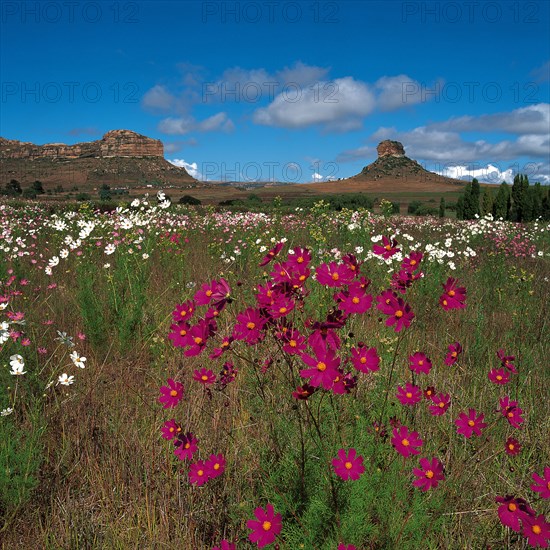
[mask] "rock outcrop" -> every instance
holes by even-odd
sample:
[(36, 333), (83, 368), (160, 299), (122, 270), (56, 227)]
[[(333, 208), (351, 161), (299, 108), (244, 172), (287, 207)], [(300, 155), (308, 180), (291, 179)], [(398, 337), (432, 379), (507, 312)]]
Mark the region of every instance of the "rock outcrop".
[(405, 151), (403, 146), (399, 141), (386, 140), (379, 143), (377, 147), (378, 158), (387, 156), (400, 157), (405, 157)]
[(164, 157), (162, 142), (128, 130), (114, 130), (105, 134), (100, 140), (69, 145), (61, 143), (52, 143), (41, 145), (0, 138), (0, 158), (23, 159), (28, 159), (32, 160), (40, 158), (59, 159), (94, 158), (129, 157), (127, 158)]

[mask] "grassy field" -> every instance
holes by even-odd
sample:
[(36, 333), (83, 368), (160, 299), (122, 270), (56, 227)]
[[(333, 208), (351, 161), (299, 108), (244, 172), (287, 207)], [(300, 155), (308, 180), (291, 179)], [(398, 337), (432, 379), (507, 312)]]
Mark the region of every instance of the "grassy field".
[[(550, 339), (550, 225), (381, 216), (363, 210), (330, 212), (322, 205), (292, 213), (230, 212), (159, 205), (137, 200), (132, 206), (100, 215), (85, 205), (55, 209), (0, 204), (0, 324), (0, 539), (2, 548), (191, 548), (256, 548), (255, 539), (287, 549), (436, 549), (527, 548), (547, 539), (548, 489), (531, 477), (550, 467)], [(518, 513), (502, 513), (516, 502)], [(516, 499), (502, 503), (494, 499), (508, 496)]]

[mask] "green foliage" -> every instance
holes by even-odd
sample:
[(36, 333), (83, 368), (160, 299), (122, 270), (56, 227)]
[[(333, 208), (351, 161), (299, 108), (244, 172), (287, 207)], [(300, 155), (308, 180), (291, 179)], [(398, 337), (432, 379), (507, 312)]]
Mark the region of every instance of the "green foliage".
[(111, 189), (110, 191), (110, 186), (107, 184), (103, 184), (99, 190), (98, 192), (99, 198), (102, 201), (107, 201), (111, 200), (112, 196)]
[(192, 205), (197, 206), (202, 204), (202, 201), (190, 195), (183, 195), (178, 201), (179, 204), (190, 205)]
[(445, 212), (446, 208), (445, 203), (445, 198), (443, 197), (441, 197), (439, 208), (439, 216), (440, 218), (444, 218), (445, 216)]
[(481, 214), (484, 216), (488, 214), (493, 214), (493, 205), (494, 201), (492, 191), (489, 187), (485, 187), (483, 192), (482, 203)]

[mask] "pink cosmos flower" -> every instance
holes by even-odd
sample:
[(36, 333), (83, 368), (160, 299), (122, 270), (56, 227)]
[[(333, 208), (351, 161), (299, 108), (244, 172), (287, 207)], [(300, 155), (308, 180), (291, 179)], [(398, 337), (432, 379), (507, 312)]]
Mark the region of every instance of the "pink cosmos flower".
[(301, 357), (302, 361), (311, 368), (300, 370), (300, 376), (304, 378), (310, 378), (309, 383), (314, 387), (323, 386), (323, 388), (328, 390), (332, 387), (334, 380), (338, 375), (338, 368), (340, 364), (340, 358), (335, 356), (335, 352), (325, 346), (319, 344), (312, 348), (315, 355), (314, 357), (304, 353)]
[(208, 459), (205, 463), (205, 467), (208, 477), (211, 479), (218, 477), (224, 473), (225, 469), (226, 461), (222, 454), (215, 455), (211, 454)]
[(448, 348), (448, 352), (446, 356), (444, 361), (445, 365), (450, 366), (456, 363), (458, 359), (458, 357), (463, 351), (461, 344), (457, 342), (449, 345)]
[(550, 540), (550, 524), (546, 520), (544, 514), (528, 516), (523, 520), (523, 531), (522, 533), (527, 539), (528, 544), (533, 547), (548, 548), (548, 543)]
[(214, 293), (217, 290), (218, 282), (214, 280), (210, 282), (206, 282), (202, 284), (200, 289), (196, 292), (194, 296), (194, 300), (197, 305), (208, 305), (212, 301)]
[(418, 432), (414, 431), (410, 432), (406, 426), (402, 425), (393, 429), (391, 443), (395, 447), (396, 451), (406, 458), (412, 454), (416, 455), (420, 453), (420, 449), (423, 445), (423, 441), (419, 436)]
[(350, 284), (347, 291), (341, 292), (335, 295), (334, 298), (339, 302), (339, 306), (341, 310), (349, 314), (362, 314), (369, 310), (372, 304), (372, 296), (366, 293), (365, 288), (356, 282), (357, 283)]
[(285, 244), (283, 242), (279, 242), (270, 250), (268, 252), (264, 257), (259, 264), (259, 266), (264, 266), (271, 262), (279, 253)]
[(375, 372), (379, 370), (380, 361), (380, 357), (378, 356), (376, 348), (368, 348), (364, 347), (351, 348), (351, 360), (354, 367), (357, 370), (364, 373)]
[(307, 383), (296, 388), (296, 391), (292, 392), (293, 399), (301, 400), (307, 400), (317, 389)]
[(277, 263), (273, 265), (273, 269), (270, 274), (271, 279), (278, 284), (283, 284), (290, 283), (292, 279), (292, 267), (286, 262), (281, 263)]
[(481, 430), (485, 428), (487, 424), (483, 422), (484, 414), (477, 416), (475, 409), (469, 409), (468, 415), (464, 412), (460, 413), (459, 417), (455, 422), (458, 428), (456, 433), (464, 435), (468, 440), (474, 432), (477, 436), (481, 435)]
[(216, 378), (215, 374), (209, 369), (203, 367), (199, 370), (195, 370), (194, 373), (193, 378), (205, 386), (211, 385), (215, 382)]
[(430, 415), (431, 414), (434, 416), (440, 416), (444, 414), (448, 409), (450, 405), (450, 395), (448, 394), (438, 393), (440, 394), (433, 395), (431, 398), (434, 404), (429, 406)]
[(520, 428), (522, 423), (524, 422), (524, 418), (520, 417), (523, 411), (518, 405), (518, 401), (511, 401), (507, 395), (499, 400), (500, 407), (500, 411), (507, 420), (509, 424), (516, 428)]
[(532, 478), (536, 483), (530, 486), (531, 490), (535, 492), (540, 493), (541, 498), (546, 499), (550, 499), (550, 467), (544, 467), (544, 476), (541, 476), (536, 473), (532, 473)]
[(395, 332), (400, 332), (404, 328), (409, 327), (412, 321), (415, 316), (411, 309), (410, 305), (405, 303), (400, 297), (393, 304), (392, 312), (385, 323), (387, 327), (395, 325)]
[(220, 310), (224, 308), (226, 304), (232, 300), (231, 295), (231, 290), (229, 285), (225, 279), (221, 278), (220, 280), (216, 281), (216, 286), (214, 291), (212, 295), (212, 301), (213, 305), (219, 308)]
[(160, 396), (158, 401), (163, 404), (163, 408), (172, 408), (176, 406), (183, 397), (184, 388), (182, 383), (176, 382), (171, 378), (167, 380), (168, 386), (161, 386), (160, 391)]
[(402, 269), (408, 272), (413, 272), (419, 269), (421, 261), (423, 257), (423, 252), (411, 251), (410, 256), (405, 257), (401, 265)]
[(438, 483), (445, 478), (443, 471), (443, 464), (436, 458), (432, 458), (432, 460), (425, 458), (420, 458), (420, 468), (413, 468), (413, 474), (418, 478), (412, 482), (415, 487), (419, 487), (423, 491), (428, 491), (429, 489), (437, 487)]
[(290, 314), (294, 308), (295, 304), (293, 300), (289, 297), (284, 295), (278, 295), (271, 305), (266, 309), (273, 319), (284, 317)]
[(261, 315), (259, 311), (253, 308), (248, 308), (243, 312), (238, 314), (236, 318), (237, 319), (237, 323), (234, 328), (233, 336), (235, 340), (243, 340), (252, 345), (257, 344), (263, 337), (262, 331), (266, 322), (266, 321)]
[(432, 362), (424, 353), (420, 352), (416, 352), (409, 356), (409, 367), (414, 373), (419, 374), (429, 374), (432, 367)]
[(517, 374), (517, 370), (513, 362), (515, 360), (515, 356), (511, 355), (507, 356), (502, 348), (497, 351), (497, 356), (500, 360), (502, 364), (502, 366), (509, 370), (511, 372), (515, 374)]
[(395, 308), (398, 304), (397, 299), (397, 295), (394, 291), (390, 290), (386, 290), (376, 297), (377, 303), (376, 308), (384, 314), (387, 315), (391, 315), (395, 312)]
[(176, 305), (175, 309), (172, 313), (173, 318), (176, 323), (184, 321), (188, 321), (193, 315), (195, 310), (195, 304), (191, 299), (181, 304)]
[(439, 301), (444, 310), (458, 309), (462, 309), (466, 307), (465, 301), (466, 299), (466, 288), (457, 286), (458, 282), (456, 279), (449, 277), (446, 283), (442, 285), (444, 289), (444, 292), (441, 296)]
[(382, 241), (382, 245), (373, 245), (372, 249), (375, 254), (381, 256), (385, 259), (389, 258), (395, 254), (400, 250), (396, 245), (398, 244), (394, 237), (391, 241), (385, 236), (383, 236)]
[(510, 380), (510, 373), (503, 368), (499, 369), (493, 369), (489, 371), (488, 376), (489, 380), (495, 384), (499, 385), (503, 385), (507, 384)]
[(340, 449), (337, 454), (338, 458), (332, 459), (332, 464), (337, 475), (345, 481), (350, 479), (355, 480), (359, 479), (359, 478), (365, 470), (363, 463), (363, 457), (356, 454), (356, 450), (352, 448), (346, 453), (345, 449)]
[(522, 446), (519, 441), (514, 438), (510, 437), (508, 437), (505, 443), (505, 451), (508, 455), (513, 456), (517, 455), (520, 451)]
[(354, 277), (353, 272), (344, 264), (338, 264), (335, 262), (330, 262), (329, 264), (323, 263), (316, 270), (316, 277), (318, 282), (323, 285), (330, 287), (339, 287), (343, 285), (347, 285), (351, 283)]
[(167, 440), (171, 440), (175, 438), (181, 431), (180, 425), (173, 419), (165, 422), (161, 430), (161, 434), (163, 438)]
[(188, 474), (190, 483), (195, 485), (200, 486), (204, 485), (209, 479), (205, 464), (203, 461), (198, 461), (190, 465), (189, 472)]
[(292, 267), (307, 267), (311, 260), (311, 254), (308, 249), (299, 247), (295, 247), (293, 250), (293, 254), (288, 255), (287, 263)]
[(253, 530), (249, 535), (250, 541), (257, 543), (258, 548), (262, 548), (274, 542), (277, 535), (281, 532), (282, 526), (282, 517), (280, 513), (275, 514), (273, 505), (268, 503), (265, 510), (260, 507), (255, 509), (254, 514), (257, 520), (247, 520), (247, 528)]
[(396, 396), (400, 403), (404, 405), (414, 405), (420, 402), (422, 398), (422, 391), (419, 387), (414, 385), (410, 383), (406, 383), (405, 388), (398, 386), (398, 390)]
[(220, 546), (215, 546), (211, 549), (213, 550), (236, 550), (236, 546), (235, 543), (231, 543), (225, 539), (221, 541)]
[(501, 504), (498, 509), (497, 513), (502, 524), (512, 529), (517, 532), (521, 531), (520, 523), (525, 521), (529, 516), (534, 515), (534, 511), (529, 507), (524, 499), (519, 498), (515, 498), (511, 496), (501, 497), (497, 496), (495, 499), (496, 502)]
[(179, 432), (174, 443), (175, 447), (174, 452), (175, 456), (180, 460), (191, 459), (198, 448), (197, 443), (198, 440), (189, 432), (185, 434)]
[(292, 329), (286, 332), (282, 337), (283, 345), (283, 351), (291, 355), (300, 354), (306, 349), (306, 343), (305, 338), (298, 330)]

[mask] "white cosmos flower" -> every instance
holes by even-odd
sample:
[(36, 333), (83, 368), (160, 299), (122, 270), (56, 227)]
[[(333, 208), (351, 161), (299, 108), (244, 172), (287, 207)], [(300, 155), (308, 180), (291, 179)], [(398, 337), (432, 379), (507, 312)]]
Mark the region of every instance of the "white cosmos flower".
[(143, 253), (142, 256), (143, 259), (145, 260), (149, 258), (149, 254), (145, 253)]
[(64, 259), (68, 257), (69, 253), (70, 252), (66, 249), (62, 249), (59, 254), (60, 257)]
[(11, 375), (22, 375), (27, 372), (23, 370), (25, 365), (23, 357), (19, 354), (15, 354), (10, 357), (10, 364), (12, 368), (10, 372)]
[(131, 207), (137, 208), (140, 204), (139, 198), (138, 200), (137, 198), (135, 199), (131, 202)]
[(70, 357), (72, 361), (75, 366), (81, 368), (85, 368), (86, 357), (80, 356), (77, 351), (73, 351), (70, 355)]
[(0, 411), (0, 416), (5, 417), (3, 416), (8, 416), (8, 415), (12, 414), (14, 409), (9, 407)]
[(116, 249), (116, 247), (112, 244), (108, 244), (105, 248), (105, 254), (110, 255), (114, 253)]
[(68, 376), (67, 373), (64, 373), (58, 377), (58, 384), (68, 386), (74, 383), (74, 376)]
[(50, 266), (48, 267), (54, 267), (58, 265), (59, 263), (59, 257), (57, 256), (53, 256), (49, 261), (48, 265)]

